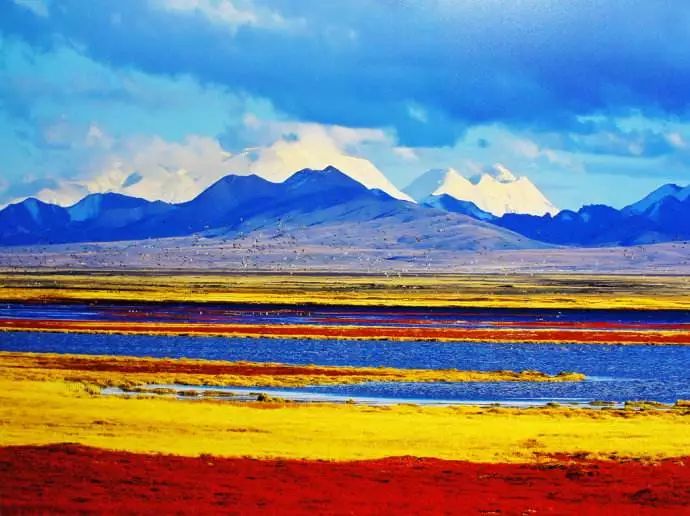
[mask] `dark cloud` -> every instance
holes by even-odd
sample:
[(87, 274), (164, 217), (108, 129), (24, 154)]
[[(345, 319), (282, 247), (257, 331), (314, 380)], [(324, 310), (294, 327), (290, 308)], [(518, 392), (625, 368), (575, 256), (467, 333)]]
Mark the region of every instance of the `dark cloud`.
[(623, 130), (614, 126), (586, 133), (568, 132), (541, 134), (537, 136), (541, 144), (555, 150), (561, 150), (578, 154), (586, 154), (603, 155), (615, 157), (637, 157), (652, 158), (670, 155), (678, 152), (678, 148), (672, 144), (667, 135), (658, 131), (650, 129), (642, 130)]
[(136, 172), (131, 173), (123, 182), (121, 186), (122, 188), (126, 188), (137, 184), (143, 180), (143, 176), (138, 172), (134, 171)]
[[(364, 0), (283, 2), (278, 0), (253, 3), (264, 12), (273, 10), (286, 26), (225, 25), (219, 20), (212, 21), (200, 11), (174, 12), (140, 0), (65, 0), (53, 3), (49, 18), (38, 17), (7, 0), (3, 1), (0, 30), (42, 48), (67, 43), (110, 65), (169, 75), (190, 74), (204, 83), (214, 83), (269, 99), (279, 110), (302, 120), (359, 127), (395, 127), (403, 145), (448, 145), (472, 124), (496, 122), (538, 130), (587, 131), (578, 118), (583, 115), (622, 115), (634, 111), (645, 115), (686, 116), (690, 104), (690, 3), (655, 0), (626, 0), (564, 2), (552, 0), (500, 1), (444, 1), (373, 2)], [(426, 121), (410, 112), (411, 105), (420, 107), (427, 116)]]

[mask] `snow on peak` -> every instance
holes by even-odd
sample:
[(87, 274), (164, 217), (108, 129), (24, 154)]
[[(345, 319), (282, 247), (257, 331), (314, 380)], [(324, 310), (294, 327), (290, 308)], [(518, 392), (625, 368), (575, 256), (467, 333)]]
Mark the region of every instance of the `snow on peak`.
[(312, 145), (302, 140), (292, 141), (281, 140), (268, 147), (249, 149), (235, 155), (226, 162), (227, 168), (238, 174), (243, 175), (253, 173), (272, 182), (283, 182), (297, 170), (307, 169), (322, 170), (332, 166), (369, 189), (379, 189), (394, 198), (405, 201), (414, 202), (412, 198), (398, 189), (372, 162), (364, 158), (349, 155), (337, 149), (332, 149), (325, 145)]
[(452, 168), (444, 169), (431, 169), (411, 183), (404, 191), (415, 200), (420, 201), (431, 195), (439, 196), (445, 194), (457, 198), (473, 186), (471, 183), (456, 170)]
[(504, 183), (508, 183), (513, 182), (517, 180), (517, 178), (508, 168), (498, 162), (489, 173), (495, 179), (499, 182)]
[(507, 213), (520, 213), (538, 215), (543, 215), (547, 213), (555, 214), (559, 211), (527, 177), (517, 177), (505, 166), (497, 164), (491, 171), (483, 174), (472, 182), (462, 176), (455, 169), (434, 169), (427, 172), (416, 180), (404, 191), (419, 201), (431, 195), (436, 196), (446, 194), (458, 200), (471, 202), (481, 209), (494, 215), (501, 216)]

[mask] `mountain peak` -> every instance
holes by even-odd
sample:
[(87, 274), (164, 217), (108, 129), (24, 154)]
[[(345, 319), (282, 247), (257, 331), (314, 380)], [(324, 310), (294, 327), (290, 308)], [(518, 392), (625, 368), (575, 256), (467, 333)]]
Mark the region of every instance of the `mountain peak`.
[(446, 194), (455, 191), (462, 190), (468, 186), (469, 181), (454, 168), (443, 169), (442, 181), (437, 189), (432, 195), (437, 195)]
[(690, 198), (690, 186), (682, 187), (676, 184), (670, 183), (662, 186), (652, 192), (637, 202), (625, 207), (623, 210), (624, 213), (635, 214), (642, 214), (653, 208), (657, 204), (667, 198), (672, 197), (679, 201), (683, 201)]
[(557, 208), (547, 199), (529, 179), (523, 176), (518, 178), (509, 169), (497, 163), (491, 171), (485, 173), (471, 181), (462, 176), (455, 169), (433, 169), (426, 172), (411, 184), (405, 191), (421, 202), (428, 202), (427, 198), (433, 196), (447, 195), (457, 200), (473, 203), (479, 209), (497, 216), (501, 216), (506, 213), (519, 213), (539, 215), (558, 212)]
[(303, 169), (295, 173), (284, 182), (288, 192), (292, 192), (301, 198), (310, 196), (315, 198), (310, 202), (318, 203), (327, 199), (329, 203), (334, 204), (353, 198), (351, 197), (372, 193), (367, 187), (333, 166), (329, 166), (323, 169)]
[[(152, 203), (144, 199), (113, 192), (106, 192), (104, 193), (93, 193), (88, 195), (70, 207), (66, 208), (71, 220), (76, 222), (80, 222), (91, 219), (97, 216), (102, 212), (106, 210), (132, 210)], [(156, 201), (156, 203), (162, 203), (162, 201)]]
[(439, 168), (428, 170), (409, 185), (404, 191), (410, 196), (421, 203), (428, 197), (433, 195), (437, 196), (446, 194), (458, 198), (466, 188), (471, 187), (471, 183), (454, 168)]
[(356, 184), (366, 188), (359, 182), (337, 168), (330, 165), (322, 169), (305, 168), (298, 171), (293, 174), (284, 181), (285, 184), (307, 181), (313, 181), (322, 182), (326, 180), (340, 182), (343, 184)]
[(5, 209), (13, 212), (26, 212), (32, 220), (36, 222), (41, 222), (43, 212), (51, 207), (51, 205), (33, 197), (29, 197), (19, 202), (10, 205)]
[(508, 168), (498, 162), (487, 174), (497, 181), (501, 183), (509, 183), (517, 181), (518, 179)]
[(337, 168), (332, 165), (328, 165), (320, 172), (325, 173), (331, 173), (336, 172), (342, 174), (344, 173)]
[(332, 144), (315, 135), (310, 139), (299, 138), (292, 140), (281, 139), (270, 147), (247, 149), (229, 158), (227, 164), (241, 173), (253, 172), (273, 182), (282, 182), (292, 176), (294, 171), (302, 169), (319, 170), (328, 170), (330, 165), (371, 190), (378, 189), (397, 199), (414, 202), (411, 198), (399, 190), (375, 164), (363, 157), (350, 155), (333, 148)]
[(247, 194), (256, 195), (261, 195), (263, 192), (270, 191), (276, 184), (254, 174), (244, 175), (228, 174), (211, 185), (202, 192), (195, 198), (182, 205), (188, 205), (201, 202), (206, 203), (210, 206), (215, 204), (217, 208), (227, 205), (245, 197)]
[(482, 183), (486, 183), (491, 184), (496, 183), (507, 184), (522, 181), (530, 181), (524, 176), (517, 177), (513, 172), (503, 165), (497, 162), (494, 166), (487, 169), (482, 173), (475, 175), (470, 178), (470, 182), (475, 185)]

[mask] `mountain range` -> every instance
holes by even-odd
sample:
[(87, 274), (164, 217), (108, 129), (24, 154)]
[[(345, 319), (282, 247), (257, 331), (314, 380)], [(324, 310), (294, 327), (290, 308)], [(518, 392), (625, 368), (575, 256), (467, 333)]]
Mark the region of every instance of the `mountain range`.
[(485, 174), (471, 182), (453, 169), (429, 170), (404, 190), (423, 205), (469, 216), (513, 231), (534, 240), (558, 245), (581, 246), (625, 246), (658, 243), (690, 239), (690, 186), (684, 188), (674, 184), (664, 185), (639, 201), (620, 210), (604, 205), (588, 205), (576, 210), (558, 210), (526, 177), (516, 178), (507, 168), (497, 165), (497, 177)]
[(477, 250), (545, 248), (552, 245), (582, 246), (632, 245), (690, 239), (690, 188), (666, 184), (639, 201), (621, 210), (601, 205), (585, 206), (576, 211), (556, 209), (527, 178), (517, 178), (501, 167), (470, 182), (452, 169), (429, 171), (407, 188), (404, 194), (370, 187), (331, 166), (320, 170), (302, 169), (281, 182), (274, 182), (255, 175), (227, 175), (190, 201), (177, 204), (147, 200), (115, 193), (91, 194), (68, 208), (30, 198), (0, 210), (0, 246), (157, 239), (195, 235), (204, 238), (245, 239), (249, 237), (274, 238), (287, 235), (300, 235), (300, 241), (309, 245), (412, 249)]
[(506, 230), (462, 214), (456, 214), (397, 199), (378, 189), (369, 189), (332, 166), (321, 170), (306, 169), (296, 172), (282, 183), (275, 183), (254, 175), (228, 175), (218, 181), (189, 202), (173, 204), (130, 197), (115, 193), (91, 194), (71, 207), (62, 207), (31, 199), (9, 206), (0, 212), (0, 245), (22, 245), (154, 239), (194, 235), (232, 239), (262, 232), (311, 234), (313, 245), (327, 245), (341, 241), (346, 234), (350, 244), (359, 243), (377, 247), (389, 246), (449, 249), (513, 249), (539, 247), (543, 245)]
[(530, 238), (560, 245), (592, 246), (621, 245), (625, 246), (685, 240), (690, 239), (690, 187), (681, 187), (672, 183), (661, 187), (639, 201), (620, 210), (604, 205), (591, 205), (585, 206), (576, 211), (564, 210), (553, 216), (549, 214), (540, 217), (522, 214), (507, 214), (499, 218), (494, 217), (485, 219), (496, 225), (515, 231)]

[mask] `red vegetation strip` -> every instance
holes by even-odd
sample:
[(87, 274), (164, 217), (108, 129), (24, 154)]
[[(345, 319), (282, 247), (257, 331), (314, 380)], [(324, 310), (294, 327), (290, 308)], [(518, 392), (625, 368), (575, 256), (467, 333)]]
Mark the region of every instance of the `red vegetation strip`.
[(584, 329), (602, 329), (645, 330), (672, 331), (690, 331), (690, 323), (669, 323), (647, 322), (632, 322), (628, 323), (624, 322), (592, 321), (487, 321), (486, 324), (501, 327), (534, 328)]
[(441, 340), (511, 342), (546, 342), (663, 344), (690, 345), (690, 331), (667, 332), (651, 330), (647, 331), (578, 329), (516, 329), (438, 328), (363, 326), (278, 325), (236, 324), (198, 324), (82, 321), (68, 320), (30, 320), (0, 319), (0, 330), (31, 331), (111, 332), (118, 333), (214, 335), (229, 335), (257, 337), (312, 338), (361, 338), (403, 340)]
[(480, 511), (490, 513), (514, 514), (544, 512), (563, 514), (630, 514), (661, 513), (678, 514), (690, 512), (690, 468), (677, 459), (647, 465), (639, 462), (569, 461), (547, 465), (485, 464), (404, 457), (370, 461), (333, 463), (315, 461), (235, 459), (208, 457), (194, 458), (109, 451), (72, 445), (0, 448), (0, 514), (17, 512), (200, 513), (236, 512), (373, 514), (390, 513), (463, 513)]
[(519, 328), (528, 329), (532, 328), (569, 329), (626, 330), (690, 331), (690, 323), (627, 322), (610, 321), (564, 321), (550, 320), (498, 321), (489, 319), (483, 320), (442, 320), (403, 318), (392, 317), (388, 316), (375, 318), (339, 317), (312, 317), (310, 321), (325, 325), (336, 325), (341, 324), (368, 326), (384, 325), (394, 327), (395, 325), (412, 327), (417, 326), (425, 327), (427, 326), (442, 329), (483, 327), (481, 328)]
[(114, 372), (121, 373), (171, 373), (180, 374), (253, 376), (262, 375), (281, 376), (304, 375), (318, 375), (331, 377), (367, 375), (371, 372), (346, 367), (334, 368), (323, 368), (316, 366), (298, 366), (274, 364), (244, 363), (226, 363), (200, 362), (188, 360), (168, 360), (164, 359), (148, 360), (128, 360), (117, 358), (65, 356), (66, 355), (54, 356), (37, 355), (32, 357), (31, 363), (25, 367), (57, 370)]

